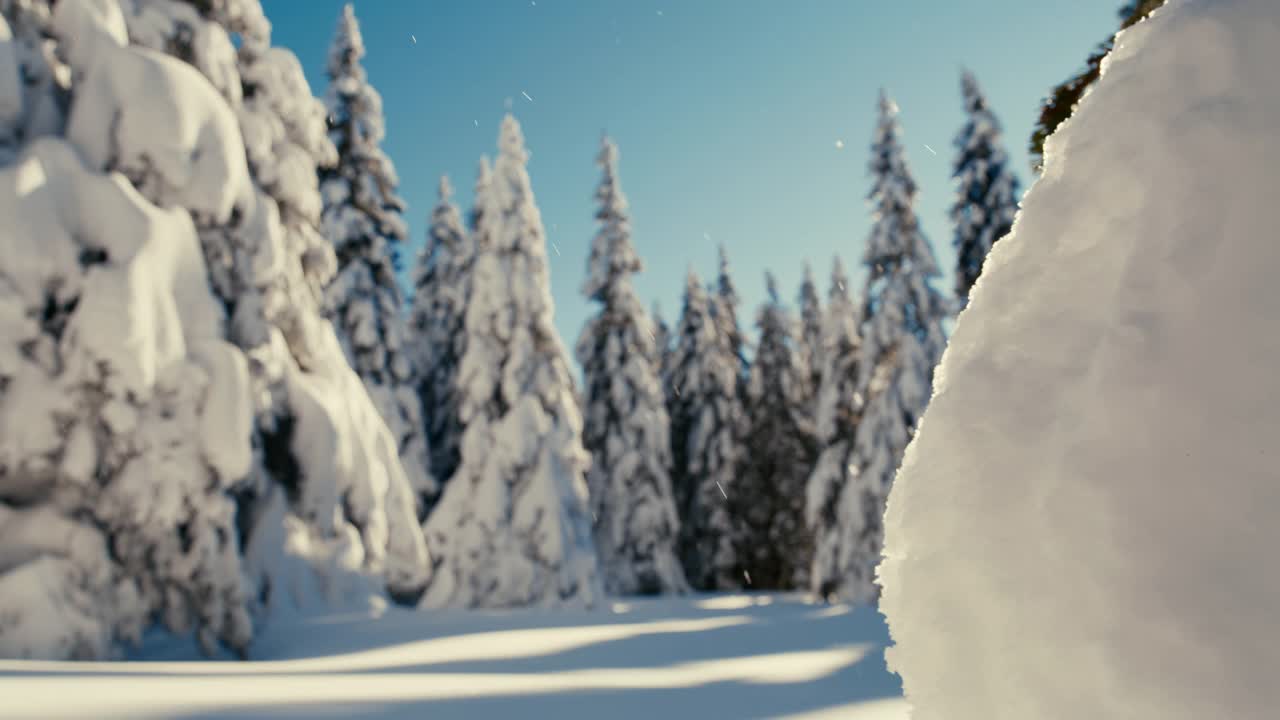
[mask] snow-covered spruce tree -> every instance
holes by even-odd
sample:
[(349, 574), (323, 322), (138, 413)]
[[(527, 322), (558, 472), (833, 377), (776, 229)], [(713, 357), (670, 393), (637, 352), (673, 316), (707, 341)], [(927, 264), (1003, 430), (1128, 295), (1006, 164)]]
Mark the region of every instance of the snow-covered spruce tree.
[(458, 372), (460, 420), (464, 425), (460, 464), (424, 527), (438, 565), (422, 602), (426, 606), (497, 607), (592, 604), (602, 595), (584, 476), (590, 460), (581, 445), (582, 426), (566, 352), (554, 328), (543, 224), (536, 206), (526, 165), (528, 156), (518, 122), (508, 114), (502, 123), (491, 185), (479, 215), (466, 321), (465, 353)]
[(666, 380), (673, 464), (672, 479), (680, 521), (679, 554), (688, 580), (697, 590), (737, 589), (743, 583), (733, 543), (733, 530), (728, 499), (741, 463), (741, 406), (738, 395), (740, 365), (716, 330), (710, 300), (696, 275), (691, 269), (687, 278), (682, 312)]
[[(875, 222), (867, 242), (864, 262), (868, 271), (863, 301), (858, 392), (865, 403), (856, 433), (855, 460), (859, 480), (842, 491), (860, 493), (861, 532), (855, 548), (841, 551), (851, 573), (848, 588), (879, 590), (871, 581), (882, 550), (884, 504), (894, 475), (931, 394), (933, 372), (946, 343), (941, 324), (947, 312), (945, 299), (931, 286), (930, 280), (940, 274), (933, 252), (920, 227), (913, 206), (917, 189), (906, 164), (899, 136), (896, 105), (882, 92), (879, 104), (880, 117), (872, 147), (870, 168), (874, 181), (870, 196)], [(859, 501), (841, 498), (841, 504), (857, 505)], [(853, 599), (871, 600), (872, 596), (856, 595)]]
[[(185, 61), (205, 78), (203, 85), (189, 81), (171, 88), (121, 82), (128, 76), (102, 70), (97, 84), (119, 95), (104, 114), (86, 115), (80, 128), (95, 149), (87, 157), (93, 165), (121, 170), (146, 195), (166, 206), (173, 186), (191, 176), (172, 153), (120, 153), (121, 145), (146, 135), (171, 107), (183, 107), (189, 88), (212, 85), (236, 120), (243, 140), (235, 162), (246, 162), (252, 182), (235, 197), (228, 221), (204, 212), (194, 213), (211, 285), (230, 316), (226, 336), (248, 356), (254, 392), (254, 463), (249, 475), (235, 487), (239, 509), (237, 521), (255, 596), (268, 610), (312, 603), (367, 602), (372, 594), (389, 590), (394, 597), (413, 597), (424, 586), (430, 571), (424, 540), (414, 514), (414, 495), (398, 456), (397, 444), (345, 357), (332, 325), (321, 314), (321, 293), (336, 271), (332, 245), (319, 233), (322, 204), (315, 168), (336, 162), (335, 148), (326, 136), (325, 107), (313, 97), (295, 55), (270, 45), (270, 27), (257, 0), (128, 0), (123, 6), (131, 42)], [(226, 180), (211, 176), (185, 194), (198, 200), (215, 197)], [(199, 145), (204, 135), (193, 134), (199, 165), (220, 161)], [(115, 7), (113, 0), (90, 0), (95, 8)], [(141, 54), (149, 64), (159, 62), (156, 54)]]
[[(418, 369), (418, 391), (426, 419), (427, 443), (431, 451), (430, 474), (443, 485), (458, 466), (461, 427), (458, 415), (457, 372), (464, 350), (464, 332), (469, 264), (473, 257), (471, 237), (464, 227), (460, 213), (452, 201), (453, 189), (447, 177), (442, 177), (439, 185), (438, 202), (432, 212), (426, 242), (415, 269), (413, 306), (410, 319), (416, 365)], [(482, 181), (487, 183), (487, 166), (482, 166)]]
[(957, 152), (953, 174), (957, 182), (957, 197), (951, 209), (951, 218), (955, 226), (954, 242), (957, 250), (956, 295), (960, 304), (966, 303), (971, 289), (976, 281), (993, 243), (1008, 233), (1012, 226), (1017, 210), (1018, 179), (1014, 174), (1003, 146), (1000, 126), (972, 74), (965, 70), (961, 76), (962, 93), (967, 120), (954, 142)]
[[(228, 487), (251, 466), (248, 371), (244, 354), (223, 340), (225, 311), (209, 291), (193, 218), (224, 223), (250, 185), (235, 117), (210, 85), (185, 63), (130, 48), (121, 11), (114, 2), (61, 1), (54, 12), (45, 0), (9, 0), (0, 3), (0, 130), (6, 144), (0, 168), (0, 316), (0, 545), (0, 657), (78, 659), (111, 657), (157, 619), (176, 632), (194, 631), (206, 650), (222, 645), (243, 653), (252, 636)], [(97, 159), (105, 149), (93, 127), (114, 115), (121, 126), (136, 121), (113, 148), (120, 163), (156, 158), (155, 176), (174, 171), (160, 196), (143, 197), (124, 175), (108, 172)], [(127, 100), (138, 115), (116, 114)]]
[(815, 398), (817, 389), (821, 381), (823, 366), (823, 322), (823, 312), (814, 279), (811, 265), (806, 261), (803, 268), (803, 280), (798, 294), (799, 314), (799, 327), (797, 341), (797, 352), (799, 361), (807, 372), (808, 384)]
[(745, 458), (731, 502), (739, 561), (754, 589), (791, 589), (807, 581), (812, 545), (804, 518), (805, 484), (811, 468), (811, 439), (804, 427), (810, 403), (807, 370), (801, 363), (793, 330), (794, 320), (781, 302), (772, 273), (766, 273), (767, 300), (757, 313), (758, 342), (748, 378), (745, 411)]
[(850, 298), (847, 275), (840, 259), (836, 257), (833, 262), (827, 309), (822, 319), (822, 367), (816, 406), (816, 435), (819, 453), (806, 484), (805, 513), (806, 523), (814, 543), (809, 576), (809, 589), (821, 598), (853, 597), (862, 598), (870, 596), (869, 578), (859, 574), (863, 569), (851, 563), (862, 540), (865, 524), (862, 514), (862, 495), (856, 483), (857, 473), (854, 442), (863, 401), (858, 389), (860, 360), (859, 312)]
[(729, 262), (726, 248), (722, 243), (719, 247), (719, 268), (711, 305), (711, 310), (717, 332), (722, 342), (726, 344), (728, 352), (737, 360), (738, 368), (737, 373), (740, 379), (740, 393), (745, 391), (746, 372), (748, 366), (746, 360), (746, 343), (737, 318), (737, 310), (740, 300), (730, 274)]
[(654, 301), (651, 311), (654, 331), (654, 345), (653, 362), (658, 371), (659, 380), (665, 383), (666, 369), (671, 351), (671, 331), (663, 316), (658, 302)]
[(320, 188), (324, 203), (320, 230), (334, 246), (338, 264), (338, 273), (326, 289), (325, 306), (348, 360), (359, 376), (396, 440), (401, 462), (419, 499), (419, 516), (436, 491), (436, 484), (429, 471), (421, 401), (415, 391), (416, 382), (407, 344), (402, 292), (396, 276), (395, 253), (408, 234), (402, 215), (404, 203), (396, 194), (398, 179), (392, 162), (379, 147), (385, 136), (381, 97), (370, 84), (361, 62), (366, 50), (353, 8), (349, 3), (343, 7), (329, 52), (327, 70), (329, 85), (325, 98), (329, 138), (337, 150), (337, 164), (320, 169)]
[(679, 593), (689, 589), (675, 551), (679, 525), (670, 482), (669, 422), (655, 361), (653, 327), (632, 286), (631, 277), (644, 269), (632, 243), (627, 203), (618, 179), (616, 146), (605, 138), (597, 160), (603, 173), (596, 192), (598, 230), (593, 240), (583, 292), (588, 299), (600, 305), (598, 313), (587, 320), (575, 349), (585, 377), (584, 444), (593, 461), (586, 477), (594, 522), (594, 537), (607, 592), (616, 595)]
[(824, 323), (823, 312), (814, 280), (811, 265), (806, 261), (803, 267), (803, 280), (798, 294), (799, 316), (796, 332), (796, 360), (800, 367), (802, 387), (796, 393), (804, 399), (804, 408), (799, 420), (809, 449), (805, 465), (806, 474), (812, 471), (820, 451), (820, 441), (817, 430), (817, 403), (825, 359), (824, 344)]

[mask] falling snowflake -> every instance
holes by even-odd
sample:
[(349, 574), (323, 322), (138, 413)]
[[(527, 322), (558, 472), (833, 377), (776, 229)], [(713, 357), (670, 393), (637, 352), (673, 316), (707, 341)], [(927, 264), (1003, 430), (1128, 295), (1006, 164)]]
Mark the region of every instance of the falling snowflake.
[(475, 127), (478, 127), (478, 119), (474, 120), (473, 121)]
[(659, 16), (663, 16), (663, 14), (664, 14), (662, 10), (657, 10), (657, 15)]
[(710, 242), (711, 238), (708, 232), (704, 231), (703, 236), (706, 241)]
[(843, 149), (844, 145), (843, 140), (839, 139), (838, 138), (835, 142), (835, 147), (838, 149)]
[(745, 579), (748, 584), (752, 584), (751, 578), (748, 571), (744, 570), (743, 573)]
[(936, 151), (927, 144), (923, 146), (930, 152), (935, 155), (937, 155)]
[(416, 36), (411, 34), (411, 39), (412, 43), (416, 45)]
[(727, 495), (725, 491), (719, 482), (720, 481), (716, 481), (717, 488), (719, 489), (723, 496), (727, 499)]
[(554, 251), (556, 252), (557, 256), (561, 255), (560, 251), (555, 242), (551, 243)]
[(521, 93), (525, 98), (531, 102), (533, 102), (533, 100), (530, 95), (526, 92), (522, 90)]

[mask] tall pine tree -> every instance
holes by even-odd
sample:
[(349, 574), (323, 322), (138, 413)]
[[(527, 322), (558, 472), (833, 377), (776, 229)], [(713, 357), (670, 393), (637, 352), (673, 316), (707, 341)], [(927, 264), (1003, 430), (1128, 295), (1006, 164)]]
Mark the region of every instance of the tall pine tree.
[(322, 232), (333, 243), (338, 262), (338, 273), (326, 291), (326, 306), (348, 358), (395, 437), (401, 460), (417, 493), (425, 499), (435, 493), (435, 481), (429, 473), (421, 407), (408, 348), (402, 293), (396, 275), (396, 248), (405, 238), (408, 230), (401, 215), (405, 205), (396, 193), (397, 176), (392, 162), (379, 147), (386, 134), (381, 97), (369, 83), (361, 61), (366, 51), (352, 4), (343, 7), (329, 52), (328, 67), (329, 88), (325, 98), (330, 139), (338, 151), (337, 164), (320, 170), (323, 200)]
[(731, 502), (737, 535), (737, 555), (752, 589), (791, 589), (807, 581), (812, 543), (804, 520), (805, 484), (810, 469), (811, 439), (804, 429), (810, 404), (808, 372), (801, 359), (794, 334), (795, 322), (779, 298), (773, 274), (765, 273), (768, 298), (757, 314), (758, 344), (750, 370), (746, 392), (745, 460)]
[(617, 176), (617, 146), (605, 138), (597, 160), (603, 174), (596, 192), (598, 231), (593, 241), (583, 295), (599, 305), (599, 313), (588, 319), (577, 344), (577, 355), (585, 376), (585, 446), (593, 461), (587, 476), (594, 522), (594, 536), (608, 593), (618, 595), (686, 592), (688, 587), (675, 551), (679, 525), (670, 481), (669, 421), (655, 361), (656, 352), (652, 325), (632, 285), (630, 277), (644, 269), (632, 243), (627, 203)]
[(728, 498), (742, 462), (740, 446), (741, 406), (739, 399), (739, 361), (716, 328), (711, 302), (693, 270), (687, 276), (683, 308), (670, 361), (667, 383), (673, 465), (672, 477), (681, 526), (679, 552), (686, 576), (694, 588), (701, 590), (733, 589), (741, 586)]
[(817, 399), (821, 383), (825, 353), (824, 349), (823, 312), (812, 273), (811, 265), (806, 261), (803, 268), (802, 283), (798, 294), (799, 316), (796, 344), (797, 360), (801, 367), (804, 385), (802, 393), (807, 399), (802, 425), (810, 439), (810, 456), (806, 468), (811, 469), (817, 458), (818, 444), (816, 429)]
[(584, 475), (590, 460), (582, 446), (582, 424), (565, 349), (555, 331), (543, 226), (526, 167), (528, 155), (519, 123), (508, 114), (502, 122), (492, 182), (477, 216), (476, 251), (467, 306), (465, 351), (459, 370), (459, 417), (464, 426), (459, 467), (426, 523), (427, 538), (439, 565), (422, 601), (427, 606), (497, 607), (592, 604), (602, 595)]
[(957, 251), (956, 295), (961, 305), (965, 304), (994, 242), (1006, 235), (1012, 227), (1017, 210), (1018, 179), (1014, 174), (1003, 146), (1000, 126), (972, 74), (965, 70), (961, 77), (962, 93), (967, 120), (954, 142), (957, 152), (953, 175), (957, 182), (957, 197), (950, 211), (955, 228), (955, 244)]
[(738, 366), (737, 373), (740, 379), (740, 385), (744, 384), (747, 366), (746, 357), (746, 343), (737, 316), (737, 309), (740, 299), (730, 273), (729, 261), (726, 247), (722, 243), (719, 247), (719, 268), (712, 299), (711, 310), (718, 335), (730, 354), (736, 359)]
[[(430, 450), (430, 473), (442, 486), (452, 476), (458, 464), (461, 433), (458, 405), (458, 368), (464, 353), (466, 304), (469, 288), (468, 270), (474, 256), (473, 239), (464, 228), (462, 218), (452, 199), (453, 189), (447, 177), (442, 177), (439, 184), (438, 201), (431, 214), (427, 240), (415, 269), (413, 304), (410, 323), (413, 334), (414, 355), (418, 370), (418, 391), (426, 418), (425, 429)], [(482, 176), (487, 183), (487, 169), (482, 169)]]
[(659, 303), (655, 300), (652, 307), (652, 315), (654, 330), (654, 351), (653, 362), (658, 371), (659, 380), (665, 383), (666, 370), (671, 348), (671, 330), (663, 317)]
[(864, 532), (865, 523), (861, 511), (861, 496), (856, 487), (855, 438), (864, 400), (858, 390), (861, 348), (858, 310), (850, 298), (847, 273), (838, 256), (833, 262), (827, 309), (823, 317), (821, 378), (817, 395), (815, 431), (818, 453), (806, 486), (805, 518), (814, 542), (809, 578), (809, 588), (821, 598), (865, 597), (870, 589), (860, 586), (866, 579), (853, 574), (852, 559)]
[(880, 117), (873, 142), (870, 168), (874, 181), (870, 196), (875, 222), (867, 242), (864, 263), (868, 271), (863, 302), (858, 392), (866, 403), (857, 428), (855, 454), (858, 480), (843, 492), (859, 491), (861, 511), (863, 526), (850, 563), (850, 583), (860, 592), (853, 599), (871, 599), (876, 589), (872, 582), (882, 547), (884, 503), (902, 455), (930, 398), (933, 372), (946, 342), (941, 323), (947, 312), (945, 300), (929, 283), (940, 273), (931, 248), (922, 231), (913, 206), (917, 188), (908, 170), (900, 141), (896, 105), (882, 92), (879, 105)]

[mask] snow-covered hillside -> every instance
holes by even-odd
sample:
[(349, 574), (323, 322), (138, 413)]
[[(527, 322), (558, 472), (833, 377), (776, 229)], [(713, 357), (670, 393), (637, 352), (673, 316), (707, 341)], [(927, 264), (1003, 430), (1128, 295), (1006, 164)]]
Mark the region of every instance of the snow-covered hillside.
[(901, 673), (914, 720), (1273, 719), (1279, 706), (1280, 576), (1272, 567), (1280, 533), (1276, 438), (1280, 437), (1280, 281), (1279, 205), (1280, 169), (1280, 5), (1273, 0), (1171, 0), (1167, 7), (1120, 36), (1101, 77), (1069, 122), (1047, 143), (1045, 175), (1027, 195), (1011, 235), (996, 244), (938, 371), (935, 395), (903, 463), (888, 504), (882, 604), (895, 639), (889, 663)]
[(888, 634), (874, 610), (808, 604), (786, 595), (729, 595), (621, 602), (597, 611), (412, 612), (394, 607), (381, 616), (323, 616), (272, 625), (254, 645), (260, 659), (244, 663), (192, 661), (192, 648), (156, 633), (141, 651), (142, 663), (47, 663), (0, 661), (0, 693), (5, 717), (78, 718), (299, 718), (338, 717), (473, 720), (508, 718), (609, 718), (615, 720), (666, 718), (792, 718), (804, 720), (904, 720), (897, 679), (885, 671), (882, 652)]

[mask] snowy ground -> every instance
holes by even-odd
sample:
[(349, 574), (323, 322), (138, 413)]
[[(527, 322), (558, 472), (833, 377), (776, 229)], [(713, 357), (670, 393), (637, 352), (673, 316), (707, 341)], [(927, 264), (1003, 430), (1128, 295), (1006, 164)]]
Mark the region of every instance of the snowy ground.
[(886, 671), (882, 651), (889, 638), (879, 614), (871, 609), (811, 605), (794, 596), (758, 594), (619, 602), (599, 612), (409, 612), (392, 609), (382, 616), (324, 616), (278, 624), (266, 630), (255, 646), (255, 662), (197, 662), (190, 647), (160, 637), (143, 648), (146, 663), (68, 663), (0, 661), (0, 690), (6, 718), (276, 718), (369, 717), (485, 720), (489, 718), (735, 718), (794, 718), (806, 720), (905, 720), (898, 679)]

